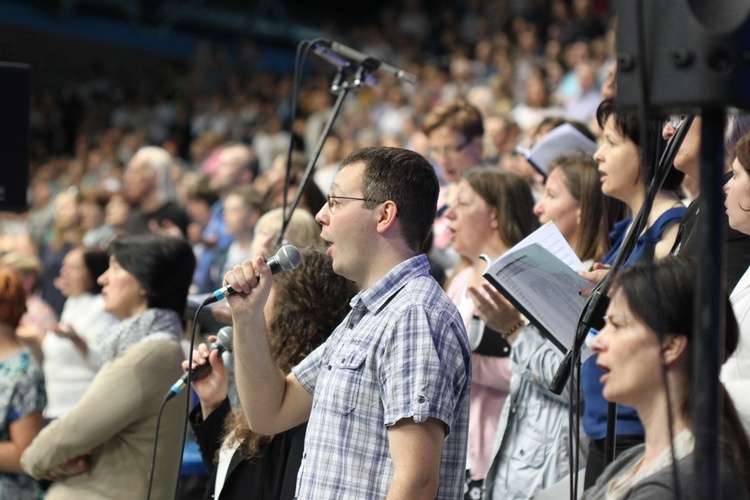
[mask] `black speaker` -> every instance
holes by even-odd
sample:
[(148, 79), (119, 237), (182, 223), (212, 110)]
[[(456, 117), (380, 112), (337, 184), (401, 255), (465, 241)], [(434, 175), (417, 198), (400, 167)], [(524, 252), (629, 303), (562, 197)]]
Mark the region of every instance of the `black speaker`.
[(0, 62), (0, 211), (25, 212), (28, 208), (27, 198), (28, 182), (28, 147), (30, 100), (30, 69), (28, 65)]
[[(693, 112), (697, 109), (723, 111), (731, 108), (750, 109), (750, 0), (619, 0), (617, 10), (617, 103), (627, 108), (634, 108), (640, 104), (645, 90), (649, 112), (655, 115)], [(645, 72), (645, 86), (641, 81), (640, 71)]]

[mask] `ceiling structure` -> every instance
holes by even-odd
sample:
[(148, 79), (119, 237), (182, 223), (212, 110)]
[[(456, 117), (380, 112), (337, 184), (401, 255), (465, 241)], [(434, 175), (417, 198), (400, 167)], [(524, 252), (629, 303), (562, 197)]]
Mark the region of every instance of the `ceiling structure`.
[(39, 0), (26, 0), (24, 4), (33, 5), (62, 21), (82, 16), (93, 16), (126, 22), (141, 29), (161, 35), (177, 32), (228, 39), (253, 38), (284, 42), (294, 45), (300, 40), (322, 36), (324, 23), (331, 22), (344, 31), (349, 24), (360, 24), (377, 19), (377, 12), (389, 3), (370, 0), (359, 0), (355, 3), (338, 0), (254, 0)]

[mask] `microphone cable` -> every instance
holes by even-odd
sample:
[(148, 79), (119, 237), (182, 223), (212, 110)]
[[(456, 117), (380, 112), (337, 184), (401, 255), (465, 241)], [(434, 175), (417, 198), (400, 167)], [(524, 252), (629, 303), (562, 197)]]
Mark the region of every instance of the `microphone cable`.
[[(177, 471), (177, 478), (174, 490), (174, 499), (178, 500), (179, 486), (179, 482), (183, 461), (184, 450), (186, 441), (187, 425), (190, 408), (190, 386), (193, 369), (192, 366), (192, 354), (195, 344), (196, 327), (199, 314), (205, 304), (200, 304), (194, 315), (191, 328), (190, 343), (188, 358), (189, 363), (188, 367), (186, 383), (187, 390), (186, 401), (185, 416), (183, 420), (182, 435), (179, 457), (179, 465)], [(151, 499), (157, 454), (159, 432), (162, 414), (171, 392), (168, 392), (163, 399), (158, 414), (155, 433), (153, 452), (150, 467), (150, 473), (147, 494), (147, 500)]]

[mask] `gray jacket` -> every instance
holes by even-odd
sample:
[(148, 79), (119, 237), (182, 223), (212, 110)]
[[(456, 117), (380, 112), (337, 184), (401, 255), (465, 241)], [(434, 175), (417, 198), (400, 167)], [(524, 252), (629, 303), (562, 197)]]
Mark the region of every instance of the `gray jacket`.
[[(513, 377), (509, 396), (501, 414), (494, 446), (493, 460), (485, 481), (485, 499), (526, 499), (560, 481), (570, 474), (569, 423), (569, 394), (567, 388), (560, 397), (547, 390), (563, 357), (562, 352), (543, 336), (532, 324), (523, 329), (511, 351)], [(586, 445), (581, 450), (579, 467), (585, 465)]]
[[(631, 500), (658, 500), (675, 498), (675, 491), (671, 466), (645, 478), (639, 482), (625, 495), (624, 499)], [(595, 485), (584, 492), (582, 500), (592, 500), (605, 499), (610, 481), (630, 470), (643, 455), (646, 445), (639, 445), (624, 453), (618, 459), (608, 466), (598, 479)], [(720, 482), (722, 494), (716, 497), (737, 500), (746, 500), (750, 498), (747, 488), (738, 475), (723, 460), (720, 470)], [(678, 475), (681, 488), (681, 500), (690, 500), (695, 499), (693, 454), (691, 453), (676, 462), (678, 469)]]

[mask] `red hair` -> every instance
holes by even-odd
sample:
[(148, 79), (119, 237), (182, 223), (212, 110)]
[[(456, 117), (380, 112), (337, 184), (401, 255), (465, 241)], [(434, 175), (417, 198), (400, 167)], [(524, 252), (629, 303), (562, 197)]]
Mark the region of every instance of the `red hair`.
[(15, 328), (18, 326), (21, 318), (26, 311), (26, 294), (20, 277), (13, 271), (7, 268), (0, 268), (0, 322)]

